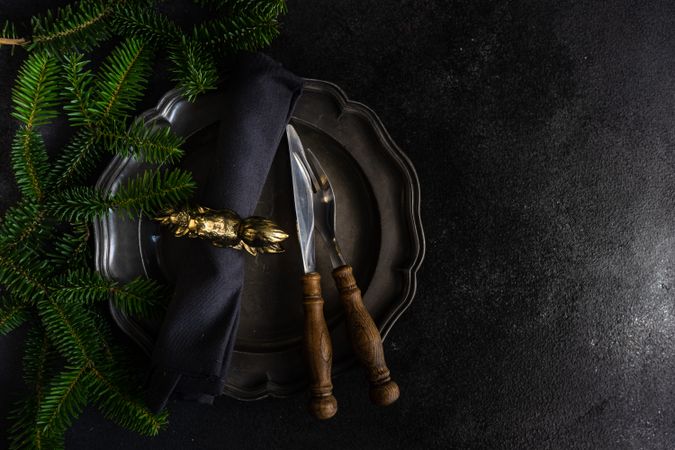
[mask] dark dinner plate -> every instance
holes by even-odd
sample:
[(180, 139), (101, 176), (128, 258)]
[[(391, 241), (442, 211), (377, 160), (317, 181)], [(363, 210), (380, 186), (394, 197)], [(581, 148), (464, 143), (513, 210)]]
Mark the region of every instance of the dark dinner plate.
[[(292, 120), (304, 144), (316, 154), (332, 182), (337, 200), (337, 235), (347, 261), (352, 264), (367, 307), (384, 336), (411, 302), (415, 293), (416, 275), (424, 254), (424, 240), (420, 217), (419, 183), (412, 164), (393, 142), (375, 114), (362, 104), (350, 101), (336, 85), (317, 80), (306, 80), (305, 88), (298, 102)], [(283, 139), (254, 214), (272, 218), (292, 236), (283, 244), (287, 252), (279, 255), (246, 256), (246, 270), (239, 330), (224, 394), (241, 399), (258, 399), (267, 395), (284, 396), (302, 388), (308, 383), (301, 347), (303, 320), (301, 285), (302, 265), (296, 234), (287, 144)], [(179, 246), (166, 244), (173, 236), (145, 217), (131, 220), (113, 212), (95, 223), (96, 267), (106, 277), (123, 283), (143, 274), (171, 285)], [(226, 100), (218, 90), (189, 104), (172, 90), (154, 108), (142, 116), (154, 126), (169, 126), (179, 135), (189, 137), (185, 145), (186, 155), (180, 165), (192, 171), (198, 184), (206, 174), (217, 133), (220, 105)], [(336, 375), (354, 362), (354, 358), (347, 336), (340, 304), (330, 273), (330, 260), (322, 242), (317, 239), (317, 262), (322, 278), (326, 317), (333, 342), (333, 370)], [(123, 183), (151, 166), (131, 158), (115, 157), (100, 178), (97, 187), (112, 193)], [(124, 314), (111, 305), (112, 315), (117, 324), (147, 352), (151, 352), (159, 323), (139, 320)]]

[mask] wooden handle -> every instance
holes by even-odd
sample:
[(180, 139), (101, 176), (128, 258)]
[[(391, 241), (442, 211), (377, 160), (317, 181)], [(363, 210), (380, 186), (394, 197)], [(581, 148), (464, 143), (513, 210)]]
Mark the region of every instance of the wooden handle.
[(383, 406), (390, 405), (398, 399), (400, 391), (398, 385), (391, 379), (389, 370), (386, 364), (381, 335), (363, 302), (361, 292), (356, 283), (351, 266), (346, 265), (337, 268), (332, 272), (334, 277), (346, 315), (347, 327), (355, 354), (362, 365), (366, 368), (368, 379), (370, 383), (370, 398), (373, 404)]
[(311, 384), (310, 388), (311, 396), (309, 407), (311, 413), (319, 419), (327, 419), (333, 417), (337, 411), (337, 402), (332, 393), (333, 386), (331, 380), (332, 358), (332, 346), (330, 336), (323, 312), (324, 301), (321, 294), (320, 273), (313, 272), (304, 275), (302, 279), (304, 299), (305, 325), (305, 350), (311, 377)]

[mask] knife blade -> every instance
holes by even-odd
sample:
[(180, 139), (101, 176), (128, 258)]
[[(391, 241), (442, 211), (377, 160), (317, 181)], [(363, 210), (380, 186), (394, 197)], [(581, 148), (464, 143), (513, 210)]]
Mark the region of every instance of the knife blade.
[(302, 260), (305, 273), (310, 273), (316, 271), (314, 234), (315, 228), (314, 203), (314, 187), (311, 179), (312, 175), (307, 169), (306, 157), (302, 143), (293, 125), (287, 125), (287, 134), (289, 148), (294, 204), (295, 208), (298, 239), (300, 244)]
[(318, 187), (318, 182), (314, 177), (306, 158), (304, 148), (295, 128), (289, 124), (286, 129), (289, 151), (297, 231), (305, 274), (302, 278), (303, 290), (304, 324), (304, 347), (311, 379), (310, 390), (311, 397), (309, 405), (310, 412), (319, 419), (327, 419), (334, 416), (337, 411), (337, 402), (332, 393), (333, 386), (331, 377), (332, 367), (332, 345), (329, 331), (325, 319), (323, 309), (324, 302), (321, 291), (321, 276), (316, 270), (314, 235), (315, 231), (315, 216), (314, 211), (315, 197)]

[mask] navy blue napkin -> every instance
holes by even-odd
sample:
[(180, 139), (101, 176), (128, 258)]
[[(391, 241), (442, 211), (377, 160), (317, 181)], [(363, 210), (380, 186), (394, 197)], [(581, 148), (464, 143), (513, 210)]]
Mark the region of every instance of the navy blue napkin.
[[(149, 380), (148, 401), (151, 410), (161, 411), (173, 393), (184, 399), (212, 403), (214, 397), (222, 393), (236, 337), (239, 319), (241, 294), (244, 280), (244, 258), (251, 257), (239, 251), (214, 247), (209, 243), (200, 239), (190, 239), (177, 264), (175, 288), (152, 354), (153, 371)], [(237, 59), (226, 84), (224, 111), (207, 181), (200, 186), (193, 203), (216, 209), (229, 208), (245, 218), (253, 213), (275, 154), (302, 88), (302, 80), (268, 57), (261, 54), (245, 54)]]

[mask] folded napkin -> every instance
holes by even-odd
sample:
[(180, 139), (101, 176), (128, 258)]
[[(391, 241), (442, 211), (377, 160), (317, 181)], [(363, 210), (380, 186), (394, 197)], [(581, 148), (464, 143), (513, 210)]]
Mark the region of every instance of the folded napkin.
[[(237, 333), (244, 273), (245, 252), (215, 247), (200, 238), (181, 243), (184, 250), (176, 264), (175, 289), (155, 345), (152, 357), (153, 369), (149, 382), (148, 403), (155, 412), (163, 409), (172, 393), (183, 399), (209, 403), (222, 392)], [(273, 159), (302, 87), (302, 80), (286, 70), (278, 63), (261, 54), (247, 54), (238, 58), (226, 83), (222, 117), (217, 144), (214, 149), (207, 181), (201, 185), (194, 199), (195, 204), (217, 209), (229, 208), (245, 218), (253, 213)]]

